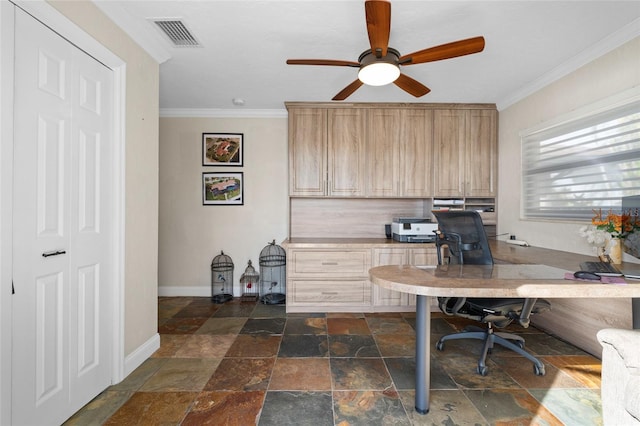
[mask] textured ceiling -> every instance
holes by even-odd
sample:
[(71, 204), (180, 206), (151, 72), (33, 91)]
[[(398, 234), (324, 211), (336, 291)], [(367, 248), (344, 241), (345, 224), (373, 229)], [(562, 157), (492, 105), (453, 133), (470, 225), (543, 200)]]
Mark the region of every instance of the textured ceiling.
[[(186, 109), (254, 110), (283, 109), (285, 101), (330, 101), (333, 96), (357, 78), (357, 69), (348, 67), (294, 66), (284, 64), (287, 58), (337, 59), (355, 61), (369, 46), (365, 23), (364, 0), (311, 0), (281, 1), (233, 0), (172, 1), (94, 0), (96, 4), (156, 58), (160, 61), (160, 107), (165, 110)], [(416, 99), (394, 85), (379, 87), (362, 86), (346, 102), (434, 102), (497, 103), (499, 107), (505, 107), (534, 90), (635, 37), (640, 36), (640, 1), (426, 1), (394, 0), (392, 6), (390, 46), (404, 54), (445, 43), (480, 35), (486, 38), (486, 48), (481, 53), (453, 59), (403, 67), (402, 72), (430, 87), (431, 93)], [(174, 48), (153, 23), (150, 18), (180, 18), (203, 46), (198, 48)], [(233, 105), (234, 97), (244, 100), (244, 106)]]

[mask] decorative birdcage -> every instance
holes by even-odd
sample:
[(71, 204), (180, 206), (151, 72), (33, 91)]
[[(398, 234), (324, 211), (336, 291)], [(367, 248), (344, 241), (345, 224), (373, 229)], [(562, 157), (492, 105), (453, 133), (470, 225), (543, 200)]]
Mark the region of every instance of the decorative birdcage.
[(285, 293), (286, 283), (286, 253), (283, 248), (275, 244), (275, 239), (261, 250), (259, 258), (260, 272), (260, 301), (265, 304), (284, 304), (286, 299)]
[(221, 254), (214, 257), (211, 266), (212, 275), (211, 279), (212, 293), (212, 301), (215, 303), (224, 303), (233, 299), (233, 275), (234, 265), (231, 258), (222, 251)]
[(250, 301), (254, 301), (258, 299), (259, 293), (259, 275), (256, 271), (252, 264), (251, 260), (249, 260), (248, 265), (245, 270), (240, 279), (240, 282), (243, 287), (242, 300)]

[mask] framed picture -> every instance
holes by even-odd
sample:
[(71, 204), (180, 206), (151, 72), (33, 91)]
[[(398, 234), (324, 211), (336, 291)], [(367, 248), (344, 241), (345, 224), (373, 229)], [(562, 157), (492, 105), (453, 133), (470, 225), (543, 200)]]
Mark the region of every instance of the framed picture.
[(203, 133), (202, 140), (202, 161), (203, 166), (243, 166), (243, 133)]
[(214, 173), (204, 172), (202, 175), (202, 185), (203, 205), (243, 205), (243, 194), (244, 184), (242, 172), (226, 173), (228, 172)]

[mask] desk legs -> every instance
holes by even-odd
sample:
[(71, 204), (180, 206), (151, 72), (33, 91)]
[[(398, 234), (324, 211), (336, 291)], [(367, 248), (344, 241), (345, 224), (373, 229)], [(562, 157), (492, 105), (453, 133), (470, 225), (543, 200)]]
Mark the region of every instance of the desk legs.
[(415, 408), (418, 413), (423, 414), (427, 414), (429, 410), (430, 365), (430, 296), (417, 295), (416, 306), (416, 353), (415, 360), (416, 366), (415, 387)]

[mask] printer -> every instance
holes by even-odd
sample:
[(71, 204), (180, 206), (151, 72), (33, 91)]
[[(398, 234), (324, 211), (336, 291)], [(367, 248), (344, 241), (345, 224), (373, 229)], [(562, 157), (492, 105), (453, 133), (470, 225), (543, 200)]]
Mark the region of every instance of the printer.
[(438, 228), (438, 224), (427, 218), (410, 218), (394, 217), (391, 226), (392, 236), (393, 240), (401, 242), (413, 242), (418, 243), (435, 242), (436, 233), (435, 232)]

